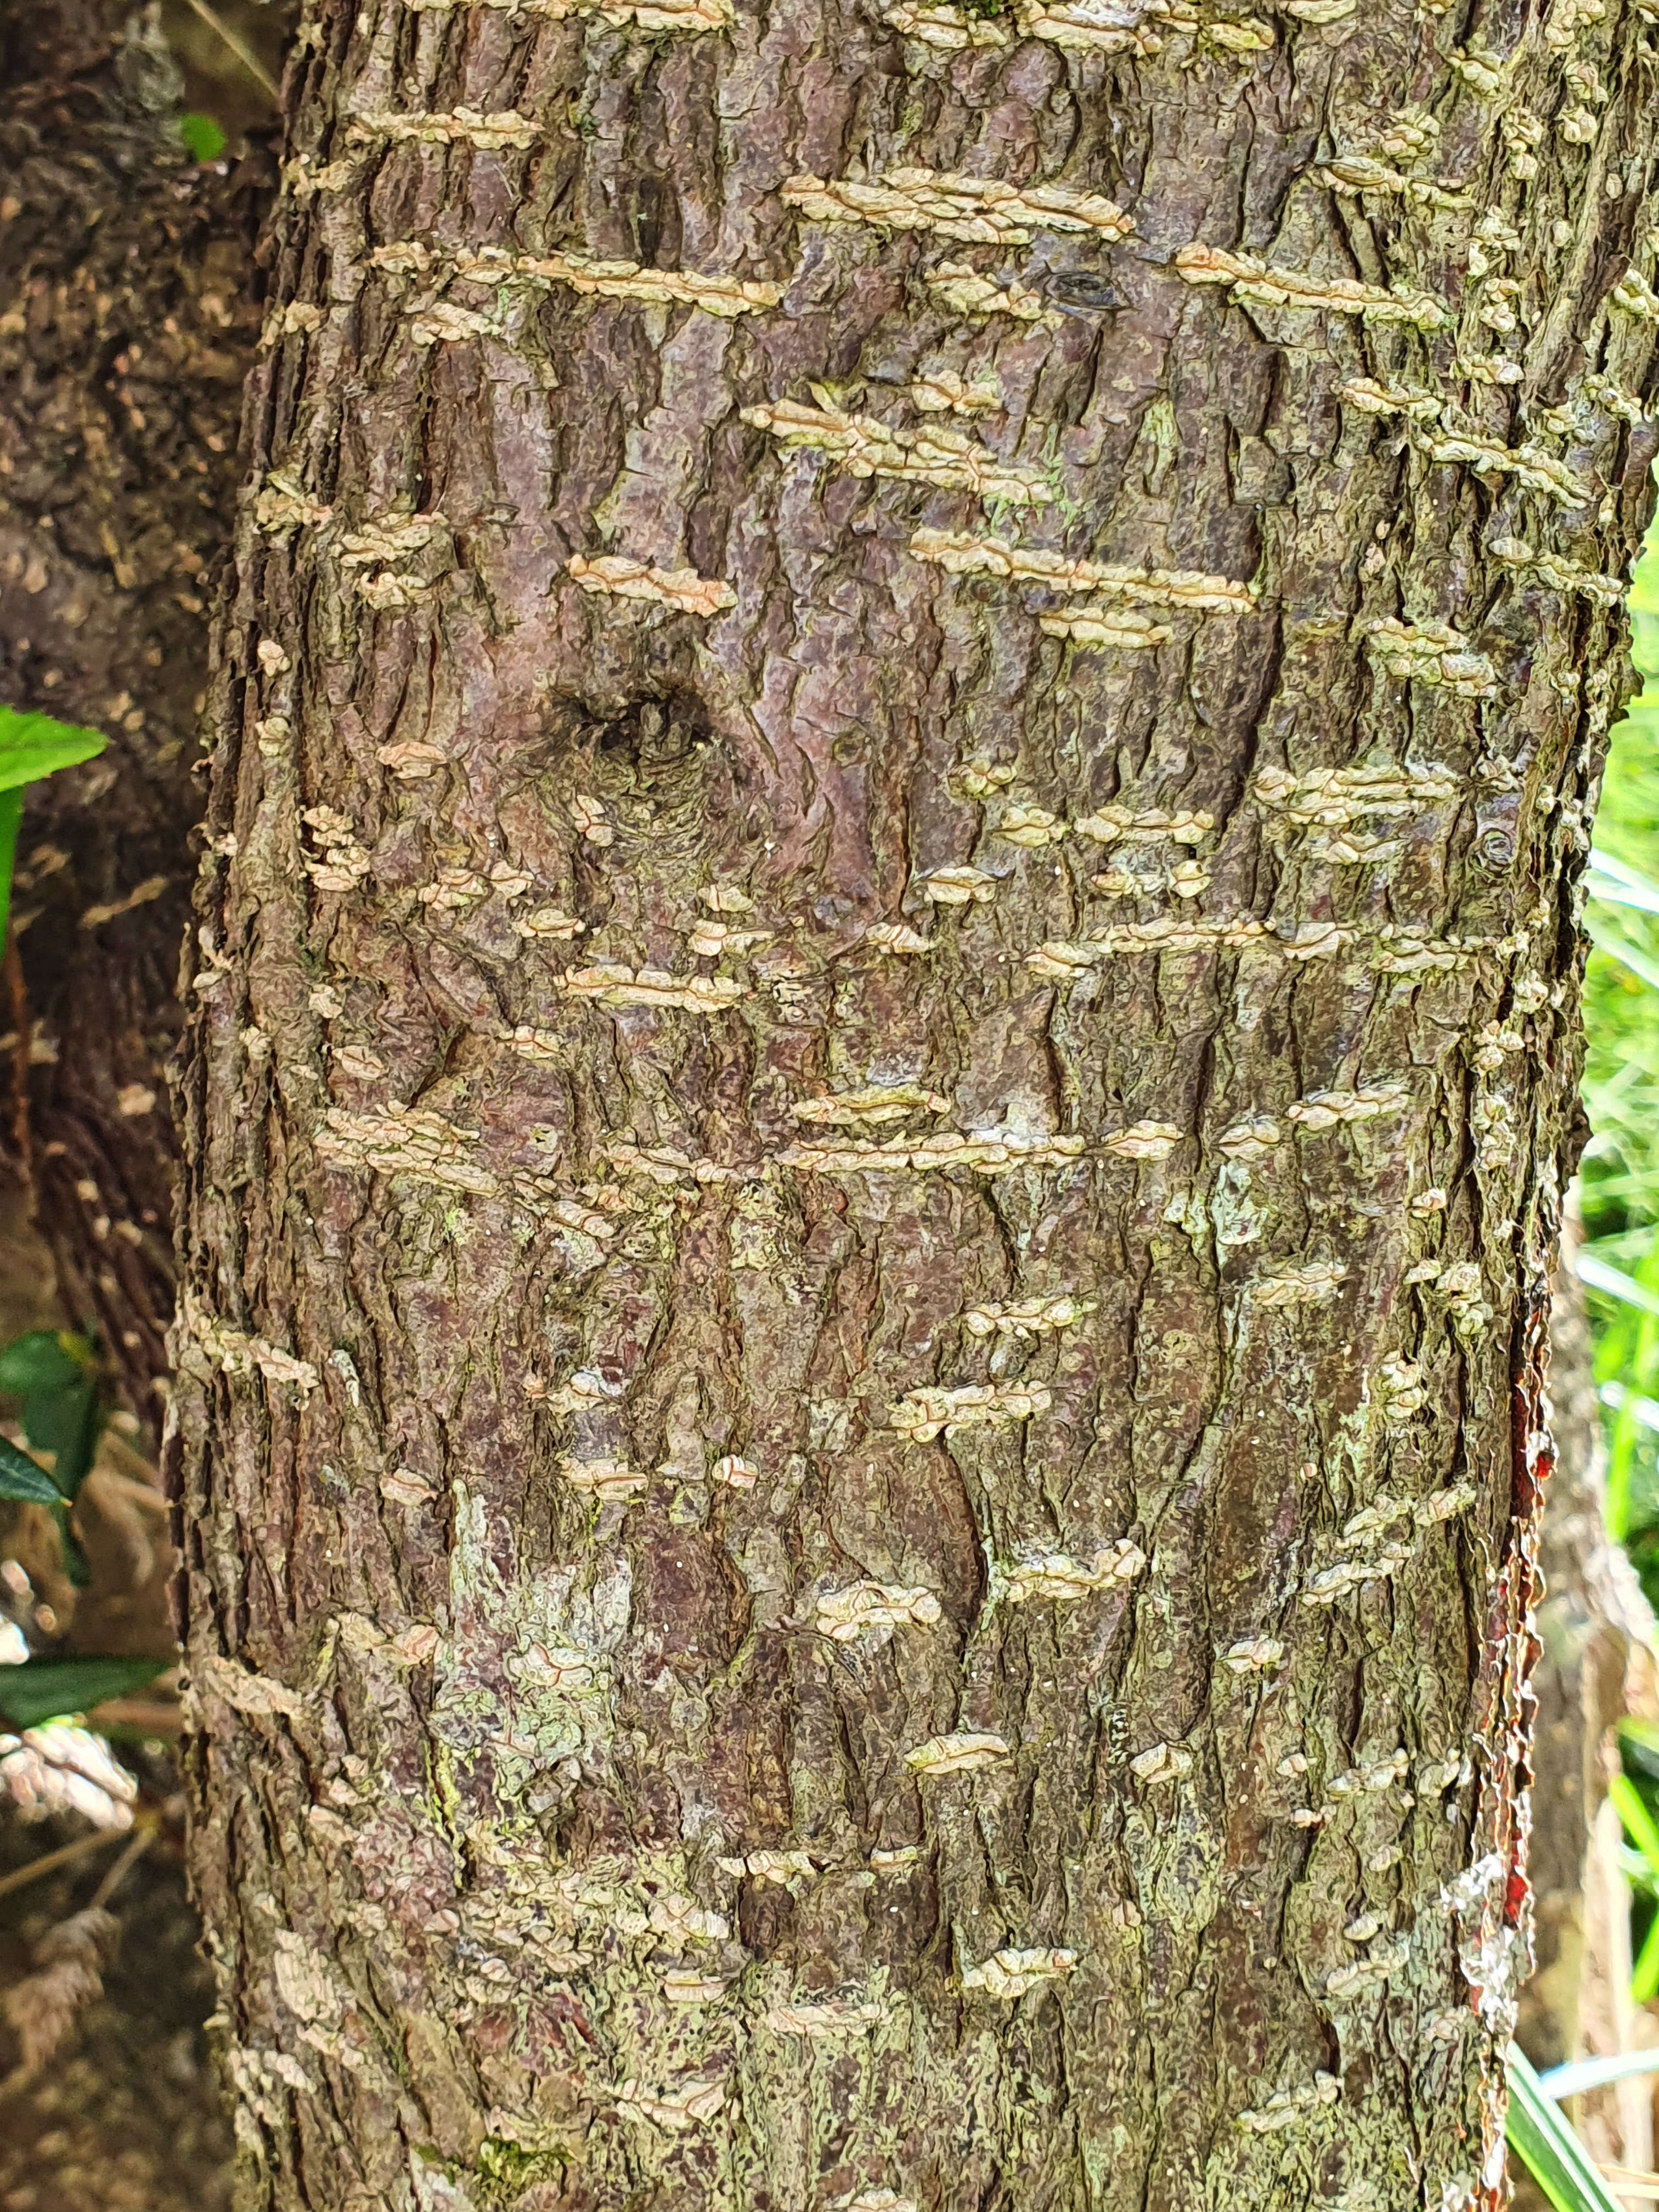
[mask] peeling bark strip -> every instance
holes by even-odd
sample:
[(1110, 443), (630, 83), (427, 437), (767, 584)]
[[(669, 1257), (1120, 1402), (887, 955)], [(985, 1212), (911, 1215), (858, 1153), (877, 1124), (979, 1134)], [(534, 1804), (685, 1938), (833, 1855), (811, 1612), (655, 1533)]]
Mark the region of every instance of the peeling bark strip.
[(979, 539), (960, 533), (924, 529), (913, 534), (909, 550), (920, 559), (933, 562), (956, 574), (995, 574), (1012, 580), (1038, 582), (1056, 592), (1094, 592), (1180, 611), (1249, 612), (1255, 607), (1256, 596), (1249, 584), (1194, 571), (1164, 571), (1073, 560), (1038, 549), (1020, 548), (999, 538)]
[(808, 216), (823, 222), (869, 223), (884, 228), (930, 230), (943, 237), (982, 245), (1029, 246), (1035, 233), (1096, 233), (1110, 242), (1129, 236), (1133, 223), (1115, 204), (1098, 195), (1050, 185), (1018, 190), (999, 179), (906, 167), (892, 170), (875, 184), (798, 176), (783, 185), (782, 198)]
[(1576, 878), (1622, 648), (1615, 591), (1646, 515), (1657, 228), (1644, 23), (1616, 5), (1476, 18), (1300, 0), (1256, 16), (1176, 0), (578, 9), (321, 0), (299, 54), (234, 590), (222, 628), (211, 825), (194, 938), (186, 1313), (173, 1447), (189, 1519), (198, 1875), (237, 2042), (250, 2205), (910, 2212), (1496, 2208), (1504, 2046), (1526, 1953), (1524, 1740), (1544, 1281), (1577, 1058)]
[(689, 32), (723, 28), (732, 21), (732, 0), (404, 0), (404, 6), (421, 13), (449, 13), (474, 4), (501, 9), (507, 14), (556, 21), (592, 14), (611, 27), (635, 23), (642, 29)]
[(1377, 322), (1412, 324), (1426, 331), (1438, 328), (1448, 320), (1448, 310), (1437, 299), (1408, 287), (1389, 291), (1344, 276), (1324, 277), (1306, 270), (1273, 266), (1254, 256), (1237, 254), (1197, 242), (1181, 247), (1173, 265), (1189, 284), (1225, 283), (1241, 301), (1267, 307), (1290, 307), (1305, 310), (1322, 309)]
[(601, 259), (577, 253), (535, 256), (489, 248), (439, 258), (418, 240), (406, 240), (374, 249), (372, 264), (393, 275), (434, 273), (441, 278), (494, 288), (519, 284), (538, 287), (568, 286), (576, 293), (667, 305), (689, 304), (724, 319), (777, 306), (783, 295), (782, 286), (649, 268), (627, 259)]

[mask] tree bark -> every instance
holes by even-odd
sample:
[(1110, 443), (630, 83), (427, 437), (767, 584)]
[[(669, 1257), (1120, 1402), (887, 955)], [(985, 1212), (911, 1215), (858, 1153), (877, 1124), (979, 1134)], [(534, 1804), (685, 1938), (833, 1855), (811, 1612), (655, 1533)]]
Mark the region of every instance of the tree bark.
[(1291, 0), (1271, 19), (1148, 0), (983, 8), (641, 0), (508, 9), (321, 0), (301, 29), (236, 562), (210, 711), (216, 738), (182, 1100), (188, 1165), (173, 1464), (187, 1530), (196, 1871), (233, 2036), (248, 2205), (890, 2206), (1494, 2208), (1503, 2198), (1503, 2058), (1527, 1954), (1524, 1795), (1546, 1297), (1577, 1072), (1578, 876), (1604, 732), (1626, 684), (1619, 587), (1648, 511), (1655, 205), (1645, 19), (1615, 1), (1453, 15)]
[[(97, 1328), (115, 1393), (157, 1440), (166, 1326), (174, 1299), (170, 1220), (178, 1162), (164, 1068), (179, 1036), (175, 983), (203, 782), (191, 774), (198, 709), (206, 683), (208, 578), (224, 556), (234, 510), (241, 390), (261, 318), (254, 235), (276, 167), (267, 154), (206, 169), (187, 161), (177, 135), (179, 82), (150, 11), (101, 0), (0, 5), (0, 702), (106, 730), (106, 754), (28, 793), (13, 909), (16, 934), (0, 989), (0, 1343), (33, 1327)], [(229, 2126), (214, 2090), (195, 1923), (177, 1859), (154, 1853), (119, 1893), (127, 1955), (51, 2065), (27, 2078), (11, 2029), (0, 2033), (0, 2201), (19, 2207), (204, 2212), (228, 2196)], [(49, 1598), (66, 1649), (173, 1655), (165, 1523), (106, 1479), (125, 1448), (112, 1433), (76, 1510), (94, 1582), (78, 1594), (65, 1583), (52, 1518), (33, 1507), (0, 1507), (0, 1553), (27, 1566), (33, 1597)], [(27, 1969), (29, 1942), (89, 1893), (80, 1865), (6, 1900), (0, 1984), (15, 1990)], [(9, 1869), (46, 1846), (8, 1810), (0, 1849)]]
[(193, 740), (206, 680), (207, 580), (226, 550), (236, 483), (240, 398), (260, 320), (259, 275), (251, 251), (275, 164), (256, 154), (227, 174), (189, 163), (176, 132), (180, 85), (151, 13), (93, 0), (0, 9), (0, 702), (106, 732), (103, 757), (31, 789), (18, 855), (15, 915), (20, 962), (4, 984), (5, 1066), (27, 1093), (24, 1113), (7, 1112), (5, 1133), (34, 1187), (37, 1214), (59, 1274), (65, 1320), (100, 1329), (124, 1398), (160, 1434), (154, 1384), (165, 1372), (164, 1333), (175, 1299), (170, 1222), (178, 1161), (164, 1070), (178, 1040), (177, 962), (190, 899), (190, 835), (204, 804)]

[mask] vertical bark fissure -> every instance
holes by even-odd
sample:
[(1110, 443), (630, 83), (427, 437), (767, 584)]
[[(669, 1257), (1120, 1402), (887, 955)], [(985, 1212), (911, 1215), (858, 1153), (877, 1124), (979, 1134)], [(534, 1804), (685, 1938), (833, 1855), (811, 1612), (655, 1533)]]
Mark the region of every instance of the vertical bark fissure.
[(1577, 1060), (1577, 864), (1623, 659), (1618, 585), (1645, 518), (1654, 264), (1644, 19), (1609, 3), (1449, 17), (1291, 0), (1271, 19), (1181, 5), (726, 9), (720, 0), (511, 11), (323, 5), (301, 32), (246, 498), (215, 701), (214, 875), (200, 897), (176, 1462), (189, 1518), (198, 1870), (234, 2028), (250, 2202), (605, 2205), (627, 2197), (798, 2205), (1491, 2205), (1501, 2185), (1501, 2055), (1524, 1952), (1524, 1687), (1540, 1437), (1540, 1315)]

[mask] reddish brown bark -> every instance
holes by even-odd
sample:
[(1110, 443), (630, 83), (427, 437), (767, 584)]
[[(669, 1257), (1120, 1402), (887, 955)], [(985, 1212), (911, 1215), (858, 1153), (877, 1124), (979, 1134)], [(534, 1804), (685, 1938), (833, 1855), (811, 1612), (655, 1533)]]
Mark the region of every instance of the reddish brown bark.
[(188, 1522), (198, 1870), (235, 2038), (250, 2203), (882, 2206), (1492, 2205), (1501, 2185), (1501, 2058), (1526, 1950), (1522, 1770), (1546, 1285), (1577, 1060), (1575, 880), (1623, 648), (1616, 589), (1646, 514), (1653, 199), (1642, 19), (1619, 8), (1440, 14), (916, 9), (422, 9), (321, 5), (303, 36), (223, 665), (185, 1099), (190, 1171), (176, 1464)]

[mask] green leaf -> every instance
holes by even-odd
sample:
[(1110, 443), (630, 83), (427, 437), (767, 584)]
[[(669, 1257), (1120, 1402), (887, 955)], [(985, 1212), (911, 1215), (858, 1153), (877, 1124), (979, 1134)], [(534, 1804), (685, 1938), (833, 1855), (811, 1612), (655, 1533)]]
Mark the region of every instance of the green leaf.
[(68, 1332), (36, 1331), (19, 1338), (0, 1350), (0, 1391), (21, 1398), (23, 1429), (32, 1449), (54, 1454), (54, 1478), (64, 1498), (74, 1498), (94, 1459), (104, 1416), (96, 1355), (89, 1341)]
[(19, 1396), (62, 1389), (80, 1383), (94, 1361), (91, 1346), (85, 1340), (64, 1331), (36, 1330), (17, 1337), (0, 1349), (0, 1392)]
[(0, 1718), (15, 1730), (34, 1727), (52, 1719), (87, 1713), (103, 1701), (141, 1687), (165, 1671), (169, 1662), (133, 1657), (92, 1656), (69, 1658), (33, 1658), (19, 1665), (0, 1668)]
[(57, 1510), (65, 1573), (71, 1584), (78, 1589), (88, 1587), (92, 1579), (89, 1564), (70, 1528), (68, 1517), (70, 1502), (54, 1478), (7, 1439), (0, 1436), (0, 1500), (33, 1503), (50, 1507)]
[(52, 1478), (15, 1445), (0, 1437), (0, 1499), (62, 1507), (66, 1502)]
[(43, 714), (27, 714), (0, 707), (0, 791), (13, 790), (62, 769), (81, 763), (104, 751), (107, 740), (102, 734), (87, 728), (61, 723)]
[(1621, 2212), (1617, 2201), (1557, 2106), (1540, 2087), (1536, 2074), (1518, 2047), (1511, 2045), (1509, 2056), (1509, 2104), (1506, 2127), (1508, 2142), (1524, 2162), (1557, 2212)]
[(73, 1500), (92, 1465), (103, 1422), (104, 1408), (95, 1377), (84, 1377), (70, 1389), (32, 1394), (22, 1401), (23, 1427), (31, 1448), (55, 1454), (54, 1477), (64, 1496)]
[(216, 120), (203, 113), (190, 112), (180, 116), (178, 127), (179, 137), (194, 160), (202, 165), (216, 160), (225, 150), (226, 135)]

